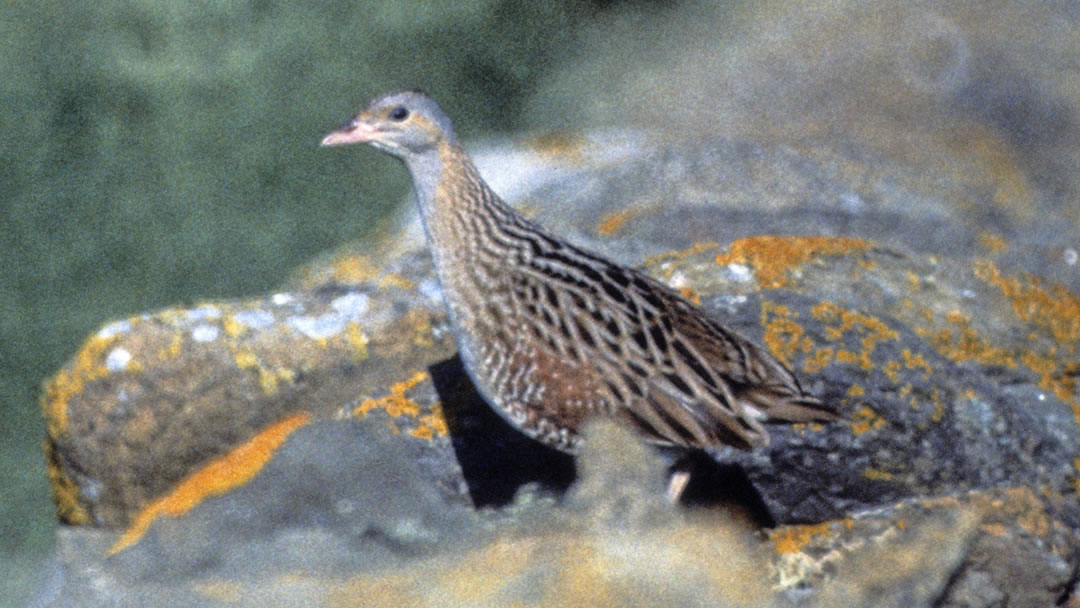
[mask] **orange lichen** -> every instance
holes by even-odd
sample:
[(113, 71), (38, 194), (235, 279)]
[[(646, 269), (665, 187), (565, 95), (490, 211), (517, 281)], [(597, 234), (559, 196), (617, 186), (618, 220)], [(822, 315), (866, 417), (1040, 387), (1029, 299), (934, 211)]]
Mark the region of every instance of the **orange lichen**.
[(46, 439), (43, 444), (48, 473), (54, 503), (56, 507), (57, 516), (61, 522), (71, 525), (85, 525), (91, 523), (90, 515), (80, 501), (81, 493), (80, 489), (76, 482), (69, 477), (61, 464), (52, 439)]
[(524, 141), (525, 145), (532, 148), (545, 157), (551, 160), (570, 162), (576, 165), (582, 165), (586, 158), (584, 153), (588, 140), (577, 132), (552, 131), (539, 134)]
[(393, 273), (388, 273), (378, 279), (377, 285), (380, 288), (396, 287), (401, 289), (410, 290), (415, 289), (415, 284), (408, 279), (400, 275)]
[(678, 263), (704, 251), (719, 248), (719, 243), (713, 242), (697, 243), (686, 249), (682, 250), (664, 252), (647, 258), (642, 264), (643, 267), (654, 269), (658, 269), (657, 274), (663, 279), (668, 279), (678, 267)]
[[(430, 378), (426, 371), (417, 371), (407, 380), (392, 384), (388, 395), (377, 399), (366, 399), (352, 410), (352, 416), (364, 417), (373, 410), (381, 409), (393, 418), (407, 416), (416, 420), (416, 427), (409, 432), (414, 436), (426, 439), (447, 435), (449, 430), (441, 408), (438, 403), (429, 407), (429, 413), (421, 415), (422, 407), (406, 396), (407, 392)], [(392, 427), (396, 433), (401, 431), (396, 425)]]
[(694, 288), (688, 287), (683, 288), (679, 289), (679, 293), (685, 298), (692, 303), (696, 305), (700, 306), (701, 302), (700, 296)]
[(131, 524), (107, 552), (112, 555), (134, 544), (146, 533), (153, 522), (161, 516), (180, 517), (209, 497), (222, 495), (248, 482), (257, 474), (292, 433), (308, 423), (310, 419), (309, 414), (300, 412), (275, 423), (221, 457), (205, 464), (175, 486), (171, 492), (157, 499), (138, 513)]
[[(899, 336), (898, 332), (890, 328), (882, 321), (874, 317), (848, 310), (830, 302), (823, 301), (811, 308), (811, 314), (825, 325), (826, 336), (829, 340), (838, 341), (849, 331), (860, 332), (860, 352), (856, 353), (845, 349), (836, 349), (835, 360), (839, 362), (854, 364), (864, 369), (869, 370), (875, 368), (870, 356), (879, 342), (890, 340), (897, 340)], [(887, 365), (884, 372), (895, 375), (896, 370)]]
[(832, 347), (824, 347), (816, 349), (806, 357), (803, 363), (803, 370), (809, 373), (815, 373), (820, 371), (825, 368), (828, 364), (836, 359), (836, 353)]
[(928, 373), (933, 373), (934, 370), (922, 355), (917, 353), (913, 353), (910, 349), (904, 348), (901, 353), (905, 366), (910, 369), (921, 369)]
[(919, 328), (915, 329), (919, 335), (928, 340), (940, 354), (954, 361), (961, 362), (973, 360), (985, 365), (1005, 366), (1013, 369), (1017, 368), (1017, 363), (1007, 350), (989, 345), (970, 325), (971, 320), (968, 316), (956, 311), (951, 311), (945, 315), (946, 321), (955, 326), (955, 331), (951, 328), (943, 328), (933, 332)]
[(1060, 284), (1046, 284), (1041, 278), (1026, 275), (1023, 280), (1016, 278), (1003, 276), (992, 262), (981, 262), (976, 264), (975, 273), (979, 278), (999, 288), (1012, 303), (1017, 318), (1049, 333), (1059, 346), (1067, 349), (1069, 355), (1074, 355), (1076, 346), (1080, 341), (1080, 298)]
[[(1026, 275), (1022, 278), (1004, 277), (994, 263), (983, 261), (975, 265), (976, 276), (998, 289), (1011, 303), (1016, 318), (1033, 328), (1027, 335), (1033, 346), (1019, 354), (1019, 361), (1010, 351), (987, 344), (970, 325), (970, 318), (956, 311), (946, 314), (946, 320), (958, 326), (959, 334), (955, 334), (947, 327), (930, 335), (935, 348), (954, 361), (974, 360), (987, 365), (1003, 365), (1014, 369), (1021, 363), (1040, 375), (1039, 386), (1072, 406), (1075, 418), (1080, 422), (1080, 400), (1077, 396), (1077, 380), (1074, 371), (1080, 343), (1080, 298), (1061, 285), (1045, 283), (1041, 278)], [(1043, 352), (1037, 352), (1034, 345), (1041, 341), (1050, 342)], [(927, 337), (928, 331), (921, 331), (920, 335)]]
[(890, 360), (882, 367), (882, 371), (886, 374), (890, 381), (895, 382), (899, 381), (899, 372), (903, 365), (898, 361), (894, 360)]
[(763, 235), (740, 239), (731, 243), (727, 252), (716, 257), (715, 262), (722, 265), (737, 264), (751, 265), (756, 271), (758, 283), (762, 288), (769, 289), (778, 288), (787, 285), (788, 271), (821, 256), (835, 256), (865, 252), (873, 245), (869, 242), (861, 239), (838, 237), (808, 237)]
[(411, 431), (411, 435), (421, 438), (430, 440), (438, 436), (445, 436), (449, 434), (449, 428), (444, 414), (440, 405), (436, 403), (431, 406), (431, 413), (419, 417), (417, 428)]
[(992, 536), (999, 537), (1004, 537), (1008, 535), (1008, 529), (1003, 524), (997, 523), (988, 523), (980, 526), (981, 530)]
[(1009, 246), (1008, 242), (1000, 236), (989, 232), (984, 231), (979, 234), (977, 238), (979, 245), (992, 254), (1000, 254), (1007, 250)]
[(604, 237), (616, 236), (623, 226), (641, 212), (630, 207), (630, 209), (622, 209), (605, 214), (601, 219), (596, 228), (597, 235)]
[(882, 428), (886, 425), (886, 420), (877, 414), (874, 410), (867, 406), (862, 406), (855, 410), (852, 415), (850, 421), (851, 430), (853, 435), (860, 435), (868, 432), (872, 430), (877, 430)]
[(45, 386), (41, 402), (49, 436), (57, 438), (63, 435), (67, 428), (67, 409), (71, 398), (82, 393), (88, 383), (106, 377), (109, 373), (104, 361), (106, 348), (116, 340), (118, 336), (103, 337), (97, 334), (86, 341), (68, 366), (55, 375)]
[(387, 412), (390, 416), (395, 417), (406, 415), (415, 417), (420, 414), (420, 406), (407, 397), (405, 393), (429, 378), (428, 372), (418, 371), (408, 380), (391, 384), (389, 395), (376, 399), (365, 399), (351, 412), (355, 416), (362, 417), (376, 409), (381, 409)]
[(761, 307), (761, 322), (765, 329), (764, 341), (774, 356), (788, 365), (797, 352), (808, 353), (812, 350), (813, 344), (809, 337), (805, 336), (803, 326), (791, 319), (792, 311), (785, 306), (763, 301)]
[(945, 410), (945, 405), (942, 400), (938, 389), (934, 388), (931, 396), (934, 407), (934, 409), (931, 415), (931, 421), (935, 423), (939, 422), (944, 418)]
[(408, 311), (405, 315), (405, 322), (413, 328), (413, 332), (412, 341), (414, 345), (425, 348), (431, 348), (435, 346), (434, 338), (434, 334), (429, 313), (418, 309)]
[(776, 551), (780, 554), (788, 554), (800, 551), (810, 544), (814, 538), (830, 534), (830, 526), (828, 522), (812, 525), (795, 525), (777, 529), (771, 533), (770, 538), (773, 542)]

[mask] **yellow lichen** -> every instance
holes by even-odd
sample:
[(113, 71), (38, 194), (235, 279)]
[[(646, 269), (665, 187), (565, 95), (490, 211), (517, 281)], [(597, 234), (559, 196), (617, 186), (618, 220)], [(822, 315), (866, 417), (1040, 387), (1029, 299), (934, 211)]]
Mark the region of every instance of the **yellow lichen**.
[(931, 414), (931, 422), (938, 423), (943, 419), (945, 414), (945, 405), (941, 398), (940, 391), (936, 388), (934, 388), (931, 395), (934, 408)]
[(333, 266), (333, 279), (338, 282), (348, 284), (358, 283), (372, 279), (379, 273), (378, 269), (367, 256), (346, 256), (335, 260)]
[(183, 339), (181, 333), (175, 333), (171, 339), (168, 345), (158, 351), (158, 357), (164, 360), (175, 358), (179, 356), (182, 352)]
[(109, 550), (108, 554), (112, 555), (134, 544), (146, 533), (152, 523), (161, 516), (180, 517), (209, 497), (222, 495), (250, 481), (292, 433), (310, 421), (309, 414), (301, 412), (275, 423), (221, 457), (202, 466), (178, 484), (167, 494), (159, 498), (141, 510), (131, 524)]
[(295, 379), (296, 374), (293, 370), (286, 368), (279, 368), (275, 370), (259, 367), (258, 372), (259, 384), (265, 396), (271, 397), (277, 394), (281, 383), (291, 384)]
[(237, 366), (242, 369), (246, 369), (253, 368), (258, 366), (258, 358), (252, 351), (242, 351), (236, 353), (234, 356), (234, 361)]
[(813, 350), (813, 352), (806, 357), (803, 363), (803, 370), (809, 373), (815, 373), (825, 368), (828, 364), (836, 359), (836, 351), (831, 347), (821, 347)]
[(893, 473), (874, 468), (869, 468), (863, 471), (863, 477), (869, 480), (876, 481), (891, 481), (894, 477)]
[(358, 322), (350, 321), (346, 326), (345, 335), (353, 356), (353, 361), (360, 361), (367, 358), (369, 354), (368, 349), (368, 342), (370, 341)]
[(41, 402), (49, 436), (56, 438), (61, 437), (66, 432), (68, 408), (71, 398), (82, 393), (88, 383), (108, 376), (109, 372), (104, 362), (106, 348), (116, 340), (118, 336), (103, 337), (96, 335), (86, 341), (83, 346), (76, 354), (72, 362), (49, 381), (45, 386)]
[(247, 327), (242, 323), (236, 320), (232, 314), (227, 314), (222, 321), (222, 327), (225, 334), (231, 338), (237, 338), (246, 331)]

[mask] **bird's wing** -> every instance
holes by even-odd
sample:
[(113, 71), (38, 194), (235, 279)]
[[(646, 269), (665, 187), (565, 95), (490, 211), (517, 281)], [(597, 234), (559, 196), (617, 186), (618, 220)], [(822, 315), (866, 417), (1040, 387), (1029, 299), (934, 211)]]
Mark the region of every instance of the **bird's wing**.
[(646, 314), (639, 315), (650, 347), (661, 361), (660, 372), (650, 379), (649, 402), (671, 415), (681, 410), (705, 429), (709, 445), (733, 444), (748, 447), (768, 444), (768, 434), (762, 422), (803, 422), (832, 420), (838, 417), (832, 409), (804, 391), (795, 376), (781, 363), (763, 349), (708, 318), (703, 312), (665, 286), (647, 277), (632, 281), (632, 292), (641, 297), (647, 308), (656, 308), (656, 318)]

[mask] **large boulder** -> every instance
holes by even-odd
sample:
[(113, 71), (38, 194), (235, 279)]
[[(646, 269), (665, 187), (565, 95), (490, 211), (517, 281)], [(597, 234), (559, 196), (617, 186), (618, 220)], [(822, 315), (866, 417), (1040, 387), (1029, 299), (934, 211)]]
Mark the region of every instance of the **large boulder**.
[[(281, 292), (257, 300), (207, 303), (112, 322), (92, 337), (46, 389), (47, 455), (60, 515), (70, 526), (61, 532), (58, 573), (42, 596), (60, 606), (75, 598), (168, 605), (317, 601), (338, 605), (791, 605), (838, 605), (838, 598), (862, 598), (851, 605), (977, 606), (1050, 604), (1062, 597), (1077, 566), (1080, 300), (1075, 284), (1052, 283), (1031, 273), (1060, 277), (1076, 255), (1037, 245), (1051, 203), (1035, 214), (970, 214), (970, 202), (996, 187), (892, 160), (871, 146), (810, 141), (784, 145), (714, 137), (672, 142), (643, 132), (550, 136), (480, 150), (477, 162), (496, 190), (543, 225), (673, 285), (718, 320), (763, 345), (793, 368), (810, 390), (838, 407), (844, 418), (836, 423), (774, 428), (771, 446), (755, 451), (719, 450), (699, 459), (682, 509), (661, 501), (663, 474), (655, 454), (618, 429), (599, 429), (578, 463), (531, 441), (506, 426), (479, 398), (461, 367), (412, 205), (378, 244), (336, 255), (302, 270)], [(1044, 204), (1036, 187), (995, 189), (994, 202), (1005, 209)]]

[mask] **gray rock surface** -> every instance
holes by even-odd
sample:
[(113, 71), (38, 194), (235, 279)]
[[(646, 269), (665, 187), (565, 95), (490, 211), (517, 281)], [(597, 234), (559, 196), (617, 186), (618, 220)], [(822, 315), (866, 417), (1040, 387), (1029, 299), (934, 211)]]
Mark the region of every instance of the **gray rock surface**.
[[(55, 488), (67, 521), (91, 525), (62, 531), (56, 577), (42, 595), (44, 606), (84, 596), (92, 605), (274, 602), (343, 605), (581, 605), (820, 605), (933, 606), (1049, 605), (1064, 595), (1077, 563), (1078, 356), (1080, 301), (1070, 288), (1023, 274), (1026, 268), (1056, 273), (1053, 248), (1038, 245), (1049, 212), (998, 222), (966, 213), (967, 185), (927, 190), (924, 175), (856, 146), (777, 145), (716, 138), (667, 147), (645, 135), (603, 134), (543, 141), (480, 154), (481, 168), (514, 203), (555, 230), (659, 277), (789, 363), (811, 389), (844, 412), (844, 422), (775, 429), (771, 447), (753, 453), (724, 450), (702, 459), (688, 493), (689, 513), (656, 502), (654, 454), (630, 449), (617, 431), (583, 456), (582, 479), (573, 486), (574, 462), (509, 430), (478, 398), (460, 367), (414, 218), (361, 257), (347, 252), (299, 272), (286, 292), (261, 300), (166, 311), (106, 326), (52, 382), (46, 402)], [(221, 485), (188, 483), (301, 412), (310, 417), (252, 465), (252, 476)], [(171, 518), (162, 510), (136, 543), (105, 558), (122, 529), (155, 507), (195, 495), (192, 507)], [(747, 530), (763, 523), (779, 523), (765, 543)]]

